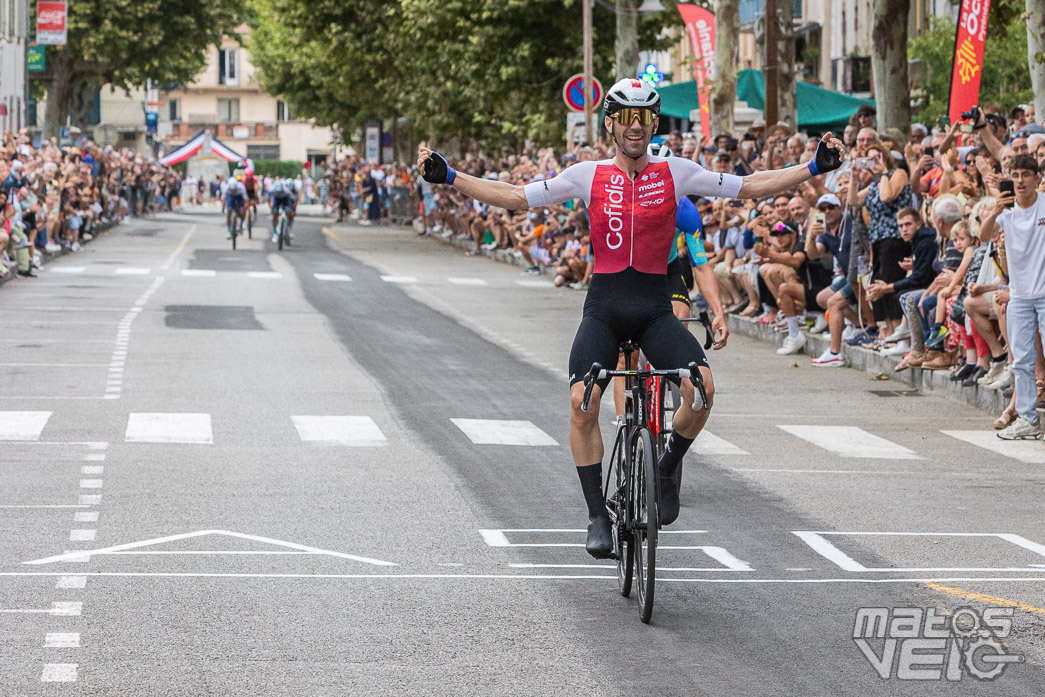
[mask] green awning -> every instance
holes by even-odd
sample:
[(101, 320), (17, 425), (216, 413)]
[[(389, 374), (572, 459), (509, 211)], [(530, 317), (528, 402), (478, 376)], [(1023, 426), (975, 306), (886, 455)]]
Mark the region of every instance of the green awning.
[[(861, 99), (822, 88), (807, 82), (798, 82), (796, 86), (799, 128), (818, 130), (841, 130), (861, 105), (875, 103), (871, 100)], [(659, 88), (662, 102), (662, 113), (679, 118), (689, 118), (690, 112), (697, 108), (698, 101), (695, 80)], [(755, 109), (764, 110), (764, 79), (761, 71), (746, 69), (738, 72), (737, 99)]]

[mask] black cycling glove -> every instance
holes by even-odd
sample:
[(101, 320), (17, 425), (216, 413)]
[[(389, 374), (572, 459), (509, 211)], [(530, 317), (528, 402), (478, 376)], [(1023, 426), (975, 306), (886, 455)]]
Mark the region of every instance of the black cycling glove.
[(818, 144), (813, 159), (807, 163), (809, 171), (815, 176), (829, 172), (838, 169), (841, 165), (841, 154), (838, 149), (829, 147), (822, 139)]
[(434, 184), (453, 184), (457, 174), (455, 170), (449, 166), (445, 158), (438, 153), (433, 151), (423, 164), (423, 179)]

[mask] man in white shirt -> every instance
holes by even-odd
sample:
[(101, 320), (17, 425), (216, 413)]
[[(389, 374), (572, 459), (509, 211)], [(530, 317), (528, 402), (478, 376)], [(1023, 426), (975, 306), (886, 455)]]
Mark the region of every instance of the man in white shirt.
[(999, 437), (1008, 440), (1041, 439), (1036, 410), (1037, 392), (1034, 371), (1036, 334), (1041, 333), (1045, 338), (1045, 194), (1037, 191), (1042, 178), (1037, 161), (1031, 155), (1020, 155), (1014, 158), (1010, 171), (1014, 186), (1014, 194), (1003, 194), (983, 222), (980, 232), (981, 241), (990, 239), (996, 223), (1002, 228), (1008, 266), (1010, 299), (1006, 313), (1008, 318), (1008, 335), (1013, 361), (1013, 370), (1016, 377), (1016, 410), (1019, 416), (1013, 424), (998, 433)]

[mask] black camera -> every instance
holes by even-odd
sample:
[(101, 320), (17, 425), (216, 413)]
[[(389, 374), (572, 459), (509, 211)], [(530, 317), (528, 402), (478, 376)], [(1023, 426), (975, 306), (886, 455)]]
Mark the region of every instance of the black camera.
[(738, 145), (738, 141), (734, 138), (727, 138), (724, 149), (727, 151), (732, 151), (737, 149)]
[(978, 106), (973, 106), (970, 110), (961, 113), (961, 119), (966, 120), (971, 120), (978, 121), (980, 113)]

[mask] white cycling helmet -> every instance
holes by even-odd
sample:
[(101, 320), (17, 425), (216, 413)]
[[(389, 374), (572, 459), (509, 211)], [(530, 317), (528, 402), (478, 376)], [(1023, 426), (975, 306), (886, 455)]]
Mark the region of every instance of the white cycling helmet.
[(670, 157), (672, 153), (671, 149), (663, 142), (659, 144), (650, 143), (647, 150), (650, 156), (665, 157)]
[(607, 93), (604, 102), (604, 110), (607, 115), (612, 115), (624, 107), (641, 108), (647, 108), (653, 111), (655, 115), (660, 116), (661, 103), (660, 96), (654, 88), (642, 80), (625, 78), (615, 83)]

